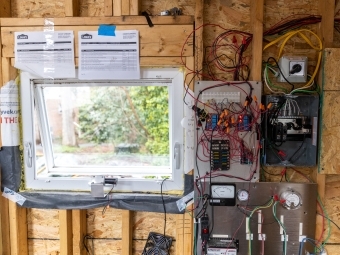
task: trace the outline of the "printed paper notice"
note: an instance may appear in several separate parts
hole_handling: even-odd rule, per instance
[[[22,70],[27,71],[42,78],[75,78],[74,49],[74,36],[73,31],[47,31],[43,32],[15,32],[15,67]]]
[[[20,143],[20,138],[19,119],[20,115],[19,108],[18,87],[13,80],[3,86],[0,91],[0,107],[1,115],[0,119],[1,125],[1,136],[2,146],[18,146]]]
[[[129,30],[119,31],[115,30],[115,36],[104,36],[98,35],[98,32],[83,31],[79,31],[79,79],[140,79],[139,52],[139,33],[135,30]]]

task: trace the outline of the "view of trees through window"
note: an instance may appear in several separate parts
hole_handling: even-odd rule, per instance
[[[169,98],[168,87],[164,86],[109,86],[93,85],[95,86],[59,87],[44,87],[44,97],[46,106],[53,146],[54,162],[56,166],[169,166]],[[38,148],[40,144],[40,137],[37,131],[36,137]],[[41,154],[42,149],[40,145]]]

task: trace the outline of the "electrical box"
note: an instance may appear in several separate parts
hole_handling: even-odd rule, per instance
[[[263,97],[263,104],[269,107],[264,115],[264,119],[262,123],[263,136],[262,145],[262,162],[265,165],[280,166],[312,166],[316,165],[317,155],[317,137],[318,123],[319,95],[288,95],[284,96],[272,95],[267,95]]]
[[[284,56],[280,58],[279,62],[279,66],[281,70],[282,74],[279,71],[279,75],[277,79],[278,81],[279,82],[286,82],[288,81],[292,83],[303,83],[307,81],[307,63],[308,59],[307,57],[289,56]]]

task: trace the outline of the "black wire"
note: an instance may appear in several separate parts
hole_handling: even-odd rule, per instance
[[[267,59],[267,63],[269,63],[269,60],[272,59],[275,63],[276,64],[279,71],[282,76],[287,83],[292,86],[291,92],[292,91],[293,91],[295,87],[294,84],[293,84],[287,80],[282,71],[281,68],[280,68],[278,63],[276,59],[272,57],[270,57]]]
[[[317,212],[318,215],[320,215],[331,222],[340,230],[340,226],[338,225],[332,220],[328,217]]]
[[[163,183],[169,178],[165,178],[165,180],[164,178],[161,184],[161,195],[162,201],[164,212],[164,236],[165,238],[166,226],[166,208],[163,195]]]
[[[298,149],[296,150],[288,160],[289,163],[293,158],[293,156],[294,158],[301,149],[304,144],[305,140],[305,134],[302,142]]]
[[[91,238],[92,242],[92,255],[94,255],[94,238],[90,235],[85,235],[83,238],[83,245],[87,253],[87,254],[91,255],[89,248],[87,246],[87,239],[90,238]]]

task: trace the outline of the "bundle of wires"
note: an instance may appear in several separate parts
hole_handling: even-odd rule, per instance
[[[289,94],[291,94],[300,91],[304,91],[308,89],[314,85],[314,79],[315,79],[321,63],[322,55],[322,43],[319,37],[315,33],[310,30],[306,29],[301,29],[294,31],[288,32],[282,36],[267,44],[264,48],[265,50],[274,45],[281,42],[281,46],[280,46],[278,54],[277,59],[281,58],[284,48],[286,44],[292,37],[296,36],[300,36],[310,47],[318,52],[318,58],[316,67],[308,82],[300,88],[296,89],[292,89]],[[267,87],[273,92],[274,91],[270,88],[270,84],[273,88],[273,86],[270,82],[268,74],[268,70],[274,71],[273,66],[267,63],[264,70],[264,80]],[[275,88],[280,90],[275,92],[280,93],[287,94],[287,90],[279,87]],[[318,43],[316,47],[308,37],[309,36],[314,37]],[[279,68],[280,73],[285,79],[289,83],[282,73]],[[270,58],[275,60],[276,65],[278,66],[277,62],[274,58]]]
[[[245,80],[249,80],[249,71],[248,62],[250,61],[250,57],[244,57],[243,54],[247,49],[252,39],[252,34],[236,30],[226,30],[215,38],[210,46],[205,47],[204,56],[204,60],[203,64],[206,68],[211,79],[218,80],[213,70],[212,66],[214,66],[220,71],[229,73],[233,73],[233,81]],[[230,54],[226,54],[229,50]]]
[[[266,36],[270,36],[278,34],[284,34],[289,31],[300,28],[307,25],[316,24],[321,22],[321,15],[312,15],[298,14],[294,14],[284,19],[276,24],[265,31],[263,35]]]

